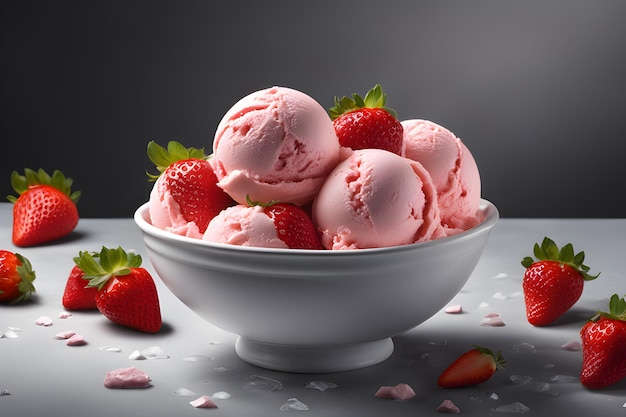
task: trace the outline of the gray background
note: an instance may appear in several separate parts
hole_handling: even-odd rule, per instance
[[[401,119],[428,118],[451,129],[470,147],[482,172],[483,197],[495,202],[504,217],[625,217],[626,211],[621,204],[626,185],[625,105],[626,81],[626,2],[618,0],[430,1],[166,1],[0,1],[0,198],[12,193],[9,181],[11,170],[27,167],[63,170],[83,193],[79,206],[82,217],[128,217],[148,197],[150,186],[144,171],[153,169],[144,151],[148,141],[178,140],[189,146],[211,148],[214,130],[223,113],[244,94],[275,84],[300,89],[330,108],[334,97],[365,91],[380,82]]]

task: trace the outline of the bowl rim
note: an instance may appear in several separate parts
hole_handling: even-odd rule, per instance
[[[363,255],[378,253],[394,252],[411,250],[449,243],[468,239],[476,235],[489,230],[496,224],[500,216],[497,208],[491,201],[481,198],[479,209],[485,216],[484,220],[475,226],[462,232],[449,236],[428,241],[409,244],[377,248],[369,248],[350,250],[324,250],[302,249],[272,248],[233,245],[224,243],[205,241],[201,239],[180,235],[160,229],[150,223],[149,218],[149,202],[145,202],[136,209],[133,217],[136,224],[143,233],[162,240],[172,241],[195,246],[211,248],[235,252],[285,255],[292,254],[300,256],[304,255],[317,256],[354,256],[358,254]]]

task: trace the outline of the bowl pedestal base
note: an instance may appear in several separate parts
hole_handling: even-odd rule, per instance
[[[257,366],[278,371],[301,373],[329,373],[353,370],[377,364],[385,360],[393,353],[394,347],[391,338],[361,343],[338,345],[327,345],[299,346],[275,344],[262,342],[239,336],[236,342],[235,349],[238,356],[244,361]]]

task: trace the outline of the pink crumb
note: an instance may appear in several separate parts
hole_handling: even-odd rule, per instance
[[[56,334],[55,337],[57,339],[68,339],[75,335],[76,334],[74,331],[70,330],[66,331],[63,331]]]
[[[446,399],[438,406],[436,410],[437,412],[446,413],[459,413],[462,411],[450,400]]]
[[[49,317],[45,316],[40,316],[35,322],[36,325],[43,326],[50,326],[52,325],[52,321]]]
[[[481,326],[500,327],[505,326],[505,323],[497,313],[490,313],[486,315],[483,318],[480,323]]]
[[[151,380],[148,374],[134,367],[130,367],[126,368],[121,368],[107,372],[104,381],[104,387],[109,388],[119,389],[126,388],[145,388],[151,386],[150,382]]]
[[[375,394],[376,397],[389,399],[402,400],[407,400],[414,397],[416,395],[413,389],[409,385],[404,383],[401,383],[395,386],[381,386]]]
[[[462,306],[460,305],[450,305],[452,306],[448,306],[445,310],[446,313],[451,314],[459,314],[463,312]]]
[[[76,334],[74,334],[67,339],[66,344],[68,346],[82,346],[87,344],[83,336]]]
[[[189,404],[196,408],[218,408],[214,401],[213,402],[209,396],[202,396],[190,402],[189,403]]]

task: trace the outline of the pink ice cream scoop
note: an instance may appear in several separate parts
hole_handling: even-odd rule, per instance
[[[445,236],[441,227],[436,192],[429,174],[419,163],[384,150],[374,149],[362,149],[354,152],[336,166],[322,186],[313,204],[313,218],[321,233],[323,246],[328,249],[340,250],[384,247],[415,243]]]
[[[447,129],[431,121],[419,119],[403,120],[405,156],[422,164],[430,174],[437,192],[437,198],[442,224],[446,229],[449,235],[468,229],[479,223],[478,211],[481,195],[481,183],[478,168],[472,154],[462,141]]]
[[[186,220],[180,209],[179,205],[171,194],[167,189],[163,176],[160,176],[155,183],[150,194],[150,206],[149,206],[151,222],[154,226],[177,234],[195,238],[202,238],[202,233],[196,223]]]
[[[248,246],[272,248],[288,248],[287,244],[279,238],[273,220],[264,212],[264,208],[260,206],[255,206],[235,205],[224,210],[210,221],[202,239],[207,241],[237,245],[242,246]]]
[[[252,201],[267,202],[274,200],[302,205],[312,200],[327,175],[339,160],[339,143],[331,120],[325,109],[311,97],[299,91],[284,87],[273,87],[252,93],[242,98],[227,111],[218,126],[214,137],[212,162],[221,187],[239,203],[244,204],[248,195]]]

